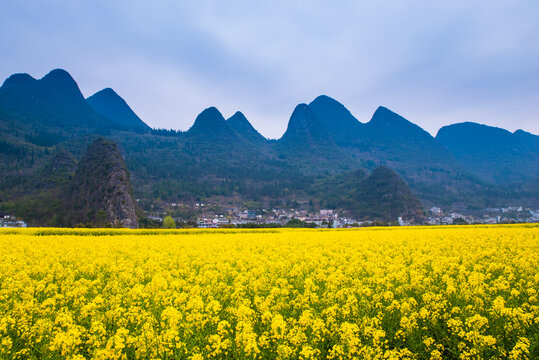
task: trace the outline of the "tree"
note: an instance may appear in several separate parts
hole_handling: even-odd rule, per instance
[[[163,228],[170,229],[174,229],[176,228],[176,224],[174,219],[170,216],[166,216],[163,220]]]
[[[452,224],[455,225],[466,225],[468,224],[466,220],[465,219],[458,217],[460,218],[457,218],[453,219],[453,220]]]
[[[99,210],[96,217],[96,223],[97,227],[104,227],[107,225],[106,218],[106,212],[103,210]]]

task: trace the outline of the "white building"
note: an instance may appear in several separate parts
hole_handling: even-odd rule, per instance
[[[403,220],[403,218],[402,217],[398,217],[398,222],[400,226],[408,226],[410,225],[410,221]]]
[[[221,217],[217,217],[212,220],[213,224],[220,225],[229,224],[229,220],[227,218]]]
[[[20,220],[18,220],[14,217],[9,215],[6,215],[2,218],[0,218],[0,227],[7,228],[18,228],[27,227],[27,225],[24,221]]]

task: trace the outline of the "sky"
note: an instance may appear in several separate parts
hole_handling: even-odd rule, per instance
[[[361,122],[368,122],[378,106],[386,106],[434,135],[445,124],[469,121],[515,130],[519,128],[539,135],[539,0],[440,1],[436,0],[336,1],[216,1],[2,0],[0,10],[0,82],[14,73],[27,73],[39,79],[54,68],[63,68],[73,76],[86,97],[106,87],[112,87],[148,125],[153,127],[187,130],[203,109],[215,105],[227,119],[237,110],[242,111],[257,130],[269,138],[279,138],[284,132],[293,109],[298,103],[308,103],[322,93],[342,102]]]

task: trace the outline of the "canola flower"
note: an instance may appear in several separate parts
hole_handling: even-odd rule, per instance
[[[0,230],[0,359],[489,359],[539,359],[539,227],[534,225],[497,226],[380,228],[341,230],[212,230],[166,231],[36,229]]]

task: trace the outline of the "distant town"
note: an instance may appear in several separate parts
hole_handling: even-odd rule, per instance
[[[342,228],[381,225],[393,225],[408,226],[417,224],[400,218],[394,223],[384,223],[374,220],[359,220],[349,216],[345,212],[334,209],[322,209],[314,211],[306,209],[307,204],[298,203],[298,208],[269,208],[253,209],[237,207],[223,207],[217,204],[200,202],[193,205],[197,214],[196,221],[192,217],[188,218],[174,215],[175,209],[184,208],[185,204],[169,203],[163,205],[164,209],[160,211],[149,212],[148,217],[153,221],[161,223],[165,216],[172,216],[176,223],[185,226],[204,228],[233,227],[265,227],[278,226],[332,228]],[[516,206],[496,208],[489,208],[481,210],[468,210],[460,212],[452,211],[446,211],[440,207],[433,206],[427,211],[423,224],[428,225],[498,224],[505,223],[534,223],[539,222],[539,210]]]
[[[295,227],[330,228],[342,228],[387,225],[398,225],[403,226],[420,225],[400,218],[394,223],[384,223],[374,220],[358,220],[348,216],[343,212],[333,209],[321,209],[316,211],[301,209],[290,209],[278,208],[253,210],[245,208],[229,208],[219,211],[214,211],[215,205],[207,204],[202,202],[193,204],[199,215],[195,220],[191,217],[172,216],[178,227],[214,228],[227,227]],[[445,211],[440,207],[431,207],[425,217],[424,225],[455,225],[478,224],[529,223],[539,223],[539,209],[531,209],[517,206],[515,207],[489,208],[482,210],[466,211],[466,213],[451,211]],[[154,227],[159,227],[165,217],[174,214],[174,210],[185,205],[174,203],[164,204],[167,210],[154,211],[147,214]],[[4,215],[0,220],[0,228],[16,228],[27,227],[27,223],[23,220],[12,215]]]

